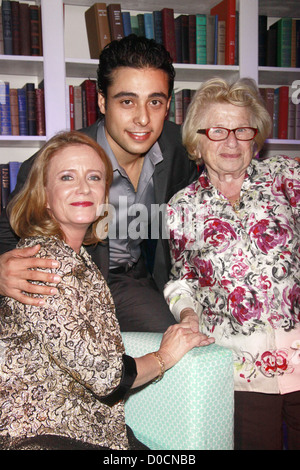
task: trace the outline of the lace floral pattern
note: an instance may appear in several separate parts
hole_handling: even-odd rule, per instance
[[[235,357],[236,389],[276,393],[281,386],[277,379],[283,376],[288,388],[299,389],[300,377],[299,362],[295,361],[295,351],[300,353],[300,220],[299,216],[300,202],[300,192],[299,163],[286,157],[277,156],[264,161],[253,160],[242,185],[240,207],[236,212],[229,202],[211,183],[205,170],[197,181],[175,195],[169,203],[167,214],[167,227],[169,231],[172,262],[172,270],[170,280],[165,289],[165,296],[175,317],[185,307],[192,307],[199,313],[202,331],[215,337],[217,343],[233,349]]]
[[[103,277],[84,248],[78,256],[66,243],[53,238],[40,238],[27,239],[18,246],[30,246],[40,243],[42,247],[37,256],[54,258],[60,262],[60,268],[55,271],[63,278],[58,286],[59,294],[47,298],[45,307],[26,306],[12,299],[3,298],[0,305],[0,435],[13,437],[32,436],[43,434],[55,434],[114,449],[128,449],[128,444],[125,426],[124,403],[120,402],[111,407],[101,403],[101,398],[113,391],[119,384],[122,374],[122,357],[124,349],[110,292]]]

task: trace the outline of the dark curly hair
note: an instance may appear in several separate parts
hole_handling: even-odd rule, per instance
[[[112,75],[113,71],[119,67],[144,68],[148,67],[165,71],[169,79],[169,97],[170,97],[174,86],[175,72],[170,55],[163,45],[156,42],[155,40],[131,34],[119,40],[115,40],[108,44],[102,51],[99,58],[99,64],[97,72],[97,79],[98,91],[107,97],[107,89],[112,83],[113,79]]]

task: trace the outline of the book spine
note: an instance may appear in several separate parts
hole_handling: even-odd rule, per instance
[[[10,161],[8,164],[9,170],[9,190],[11,194],[15,188],[16,185],[18,172],[21,165],[21,162],[14,161]]]
[[[154,39],[154,29],[153,18],[153,14],[151,13],[145,13],[144,16],[144,20],[145,34],[146,38],[150,39]]]
[[[12,26],[13,50],[13,54],[15,55],[19,55],[20,53],[20,25],[19,6],[19,2],[17,1],[11,1],[11,6]]]
[[[19,135],[19,119],[18,106],[18,102],[17,89],[15,88],[10,88],[10,103],[11,123],[11,127],[12,135]]]
[[[42,136],[46,135],[45,116],[45,108],[44,93],[44,89],[38,88],[35,90],[36,98],[36,133],[38,136]]]
[[[69,85],[69,107],[70,125],[70,130],[74,130],[75,129],[74,122],[74,87],[73,85]]]
[[[165,47],[169,53],[173,61],[173,62],[177,62],[176,49],[175,27],[174,16],[174,10],[170,8],[164,8],[161,10],[162,14],[162,27],[163,39],[163,43]]]
[[[122,12],[122,16],[123,24],[124,35],[125,37],[131,34],[132,32],[130,17],[130,12]]]
[[[159,44],[163,44],[162,24],[162,15],[161,11],[156,10],[154,11],[153,12],[154,32],[154,37],[157,43],[158,42]]]
[[[35,5],[31,5],[29,6],[30,26],[30,51],[32,56],[41,56],[41,40],[40,36],[41,30],[39,10],[39,6]]]
[[[280,87],[279,88],[279,103],[278,126],[278,139],[287,139],[288,125],[288,116],[289,94],[289,87],[287,86],[282,86]]]
[[[30,56],[31,52],[31,43],[30,20],[30,14],[29,5],[25,3],[20,3],[20,54],[22,55],[26,55]]]
[[[10,102],[9,83],[7,82],[0,81],[0,134],[3,135],[10,135],[12,134],[11,123]]]
[[[6,208],[10,191],[9,182],[9,167],[8,163],[6,164],[1,164],[1,209],[3,210]]]
[[[199,64],[206,64],[207,62],[207,55],[206,34],[207,25],[206,22],[206,15],[201,14],[197,14],[196,17],[196,63]]]
[[[36,135],[36,104],[35,87],[34,83],[26,83],[25,88],[26,92],[27,106],[27,113],[28,131],[28,135],[32,136]]]
[[[189,15],[188,18],[188,25],[189,37],[188,41],[189,45],[189,63],[192,64],[196,64],[196,15]]]
[[[13,53],[13,45],[12,28],[12,24],[11,5],[9,0],[2,0],[2,20],[3,32],[4,54],[7,55],[12,55]]]
[[[122,22],[121,5],[119,4],[109,4],[107,7],[108,18],[109,22],[110,30],[111,40],[118,40],[123,38],[124,36],[123,21]]]
[[[19,131],[20,135],[24,135],[24,136],[28,135],[27,113],[27,105],[26,92],[24,88],[22,88],[17,90],[18,92],[18,101],[19,121]]]
[[[76,130],[80,129],[83,127],[82,114],[82,93],[81,86],[77,85],[78,86],[74,86],[74,126]]]
[[[291,67],[291,40],[292,22],[292,18],[281,18],[278,23],[277,40],[277,66],[284,67]]]

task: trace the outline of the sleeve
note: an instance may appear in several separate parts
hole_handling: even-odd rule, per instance
[[[196,292],[198,287],[197,274],[189,261],[189,253],[193,239],[193,235],[189,229],[189,225],[185,223],[185,219],[184,214],[185,210],[183,205],[179,203],[168,204],[166,215],[166,224],[169,236],[169,240],[171,260],[171,270],[169,282],[165,285],[164,294],[166,300],[172,313],[177,321],[180,321],[180,312],[185,308],[191,308],[199,313],[199,305],[196,298]]]

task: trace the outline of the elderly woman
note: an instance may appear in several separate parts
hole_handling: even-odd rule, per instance
[[[169,203],[167,211],[167,226],[169,230],[172,265],[170,280],[165,289],[165,296],[176,319],[189,324],[203,333],[214,336],[216,343],[231,349],[234,355],[235,387],[235,449],[282,449],[282,419],[286,424],[290,450],[300,448],[300,253],[299,219],[300,195],[299,162],[281,155],[260,161],[256,157],[270,131],[270,117],[252,80],[242,79],[232,84],[217,78],[205,82],[196,93],[190,106],[183,128],[183,140],[191,158],[204,164],[203,172],[197,181],[176,194]]]
[[[115,314],[114,304],[105,280],[83,246],[98,243],[97,226],[101,206],[106,199],[112,176],[112,167],[105,153],[95,141],[80,133],[73,132],[56,135],[46,144],[35,161],[25,186],[13,200],[9,209],[11,225],[21,239],[19,246],[24,247],[40,244],[40,250],[36,256],[53,258],[53,272],[61,277],[57,294],[47,298],[39,307],[25,305],[11,298],[2,298],[0,306],[0,447],[6,449],[119,449],[146,448],[136,440],[125,424],[123,397],[128,389],[162,377],[164,370],[172,366],[192,347],[210,343],[204,336],[175,325],[165,332],[159,351],[136,359],[126,356]]]

